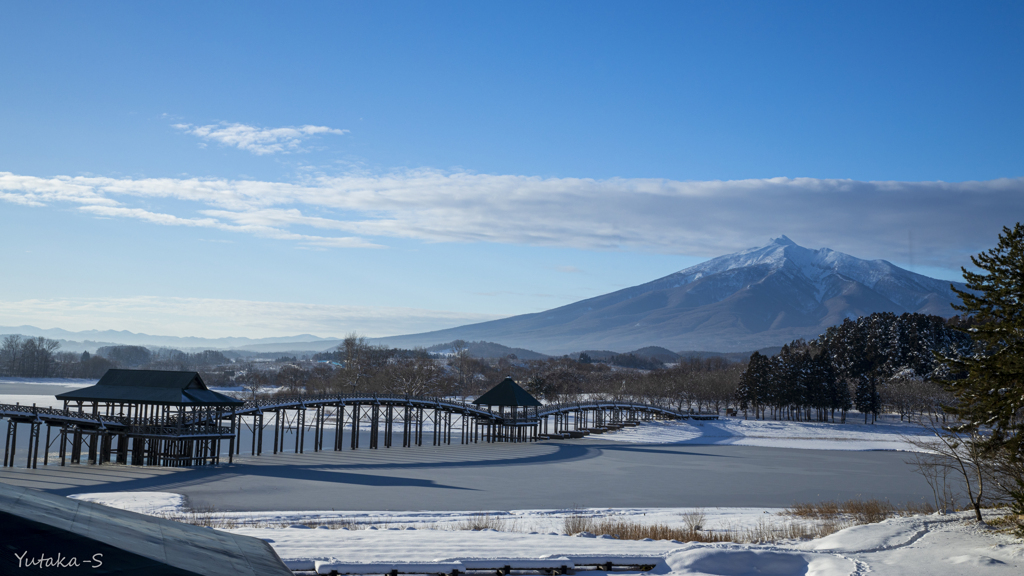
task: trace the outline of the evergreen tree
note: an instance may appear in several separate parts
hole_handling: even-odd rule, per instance
[[[741,409],[745,411],[750,407],[754,412],[755,420],[759,416],[764,399],[764,387],[768,377],[770,359],[758,352],[754,352],[750,358],[747,368],[741,376],[739,385],[735,393]]]
[[[848,384],[845,379],[837,378],[833,370],[829,388],[829,407],[832,413],[832,421],[835,422],[835,411],[840,410],[841,423],[846,423],[846,414],[852,406],[852,401]]]
[[[1024,460],[1024,227],[1018,222],[1012,230],[1005,226],[996,247],[971,258],[973,263],[983,274],[962,269],[969,291],[954,290],[964,303],[953,307],[973,318],[968,330],[974,341],[974,354],[968,357],[945,359],[962,378],[946,381],[957,402],[946,409],[963,421],[962,431],[986,429],[992,432],[985,444],[989,451],[1006,450],[1010,458],[1019,462]],[[1018,503],[1024,507],[1024,492]]]
[[[855,404],[858,411],[864,413],[865,423],[868,423],[868,414],[871,414],[872,420],[874,424],[880,409],[880,399],[877,388],[877,381],[873,375],[866,374],[862,374],[857,381]]]

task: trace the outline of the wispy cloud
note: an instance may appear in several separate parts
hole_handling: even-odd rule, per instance
[[[1024,178],[958,183],[932,182],[870,182],[832,179],[782,178],[697,182],[654,179],[585,179],[476,174],[422,169],[386,173],[315,177],[296,182],[214,179],[126,179],[60,176],[48,179],[0,172],[0,200],[33,206],[69,204],[96,215],[139,219],[161,225],[205,227],[320,246],[367,247],[383,245],[385,238],[407,238],[430,242],[477,242],[568,247],[592,250],[642,250],[710,257],[763,243],[783,233],[809,248],[826,246],[862,257],[900,259],[906,254],[908,231],[913,233],[915,263],[926,266],[957,267],[967,262],[966,256],[992,245],[1000,228],[1024,214]],[[157,213],[145,204],[156,199],[171,199],[191,213]]]
[[[139,296],[124,298],[67,298],[0,301],[0,325],[14,326],[27,324],[54,325],[70,330],[112,329],[172,336],[222,337],[243,335],[256,338],[292,334],[311,333],[326,337],[344,335],[353,331],[372,337],[423,332],[495,319],[494,315],[460,313],[396,307],[351,306],[217,299]]]
[[[259,155],[296,152],[303,151],[301,144],[310,137],[322,134],[344,135],[348,130],[329,128],[330,127],[307,125],[294,127],[264,128],[237,123],[220,123],[208,125],[198,126],[190,124],[175,124],[173,127],[203,139],[238,148]]]
[[[82,211],[89,212],[100,216],[133,218],[162,225],[200,227],[213,228],[228,231],[249,233],[257,236],[277,239],[298,241],[307,245],[342,248],[378,248],[382,246],[354,237],[329,237],[299,234],[262,224],[249,224],[235,225],[223,222],[214,218],[181,218],[168,214],[152,212],[145,209],[92,205],[80,207]]]

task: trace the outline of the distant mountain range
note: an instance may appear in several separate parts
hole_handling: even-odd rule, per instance
[[[0,326],[0,335],[13,334],[35,337],[39,336],[60,341],[62,345],[62,350],[94,352],[96,348],[109,345],[136,345],[150,347],[164,347],[184,350],[233,349],[267,352],[283,350],[324,350],[334,347],[341,341],[337,338],[323,338],[309,334],[281,337],[272,337],[255,339],[243,337],[210,338],[163,336],[125,331],[105,330],[70,331],[58,328],[44,329],[28,325],[20,326]],[[274,349],[263,350],[266,346]],[[292,346],[298,344],[298,349]]]
[[[476,344],[473,355],[504,355],[514,352],[525,357],[562,354],[583,351],[629,351],[655,346],[675,351],[741,352],[780,346],[796,338],[813,338],[847,318],[855,318],[877,312],[916,312],[950,317],[953,313],[950,304],[958,301],[948,282],[910,272],[883,260],[864,260],[829,249],[809,250],[782,236],[763,246],[716,258],[657,280],[546,311],[426,333],[367,339],[372,343],[404,348],[441,348],[457,339]],[[90,350],[115,343],[194,350],[203,349],[239,350],[254,353],[298,353],[330,350],[342,342],[337,338],[322,338],[308,334],[274,338],[208,338],[155,336],[124,331],[71,331],[21,326],[0,328],[0,334],[21,334],[62,340],[65,350]],[[967,289],[962,283],[954,283],[958,289]]]
[[[781,345],[797,338],[813,338],[846,319],[878,312],[916,312],[950,317],[954,313],[949,304],[959,301],[950,288],[951,283],[910,272],[883,260],[864,260],[826,248],[816,250],[804,248],[783,235],[765,246],[719,257],[654,281],[546,311],[426,333],[376,339],[378,343],[407,348],[457,340],[488,341],[555,354],[584,350],[630,350],[657,345],[671,350],[746,351]]]

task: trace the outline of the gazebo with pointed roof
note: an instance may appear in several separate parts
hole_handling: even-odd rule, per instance
[[[502,407],[534,407],[543,405],[538,400],[514,381],[511,376],[507,376],[504,380],[487,392],[476,399],[473,403],[477,405],[495,406]]]
[[[537,407],[543,405],[509,376],[496,386],[476,399],[473,403],[480,407],[485,406],[496,417],[493,423],[486,424],[488,441],[525,441],[529,439],[536,439],[539,420]]]

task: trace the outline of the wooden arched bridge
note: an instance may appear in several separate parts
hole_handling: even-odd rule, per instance
[[[264,430],[271,426],[275,434],[272,440],[274,453],[284,449],[283,433],[295,430],[295,451],[302,453],[306,444],[305,433],[313,434],[313,450],[323,450],[325,431],[333,427],[333,450],[342,450],[346,442],[351,449],[358,449],[362,440],[360,432],[368,427],[369,448],[392,447],[398,431],[403,447],[423,445],[426,435],[432,445],[452,444],[456,440],[461,444],[484,442],[517,442],[543,439],[579,437],[657,419],[684,419],[693,416],[660,406],[627,402],[598,401],[581,403],[547,404],[528,411],[512,414],[503,410],[440,398],[393,395],[348,395],[306,396],[250,401],[233,413],[238,419],[238,427],[247,426],[252,433],[250,453],[258,456],[264,449]],[[235,443],[236,454],[243,448]]]
[[[61,464],[80,463],[84,452],[91,463],[113,462],[137,465],[188,466],[220,463],[223,443],[227,443],[228,461],[243,450],[257,456],[271,449],[275,454],[286,450],[286,434],[293,434],[294,452],[301,453],[310,447],[307,435],[312,436],[312,451],[322,451],[329,436],[328,449],[340,451],[346,448],[391,448],[400,436],[402,447],[459,443],[525,442],[546,439],[577,438],[654,420],[718,418],[713,415],[693,415],[655,404],[615,401],[592,401],[554,404],[486,405],[487,394],[471,403],[442,398],[371,394],[348,394],[313,396],[275,396],[242,401],[208,390],[196,373],[161,373],[156,381],[168,386],[152,386],[144,392],[117,384],[117,377],[136,377],[132,374],[113,374],[145,371],[111,370],[96,386],[56,396],[66,404],[64,410],[21,405],[0,405],[0,417],[8,420],[3,466],[14,466],[19,424],[27,424],[29,437],[26,467],[37,468],[41,443],[43,464],[47,465],[51,446],[56,441]]]

